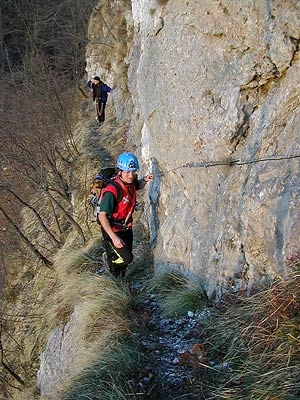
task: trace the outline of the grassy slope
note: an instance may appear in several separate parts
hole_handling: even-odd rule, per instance
[[[107,122],[101,129],[94,120],[94,110],[89,98],[87,103],[82,104],[86,111],[84,116],[75,128],[76,141],[82,155],[72,167],[73,191],[78,220],[84,229],[88,244],[83,245],[74,233],[70,233],[63,248],[53,255],[55,262],[54,269],[49,269],[40,264],[36,264],[36,261],[26,249],[23,256],[13,260],[10,266],[10,274],[6,292],[6,301],[3,307],[7,320],[2,338],[7,359],[7,364],[13,366],[15,372],[21,377],[25,384],[24,386],[8,376],[8,394],[3,394],[7,391],[3,387],[0,392],[4,398],[11,395],[24,400],[28,398],[33,399],[36,375],[39,364],[39,355],[43,351],[48,336],[52,329],[67,320],[74,307],[76,300],[76,293],[69,290],[68,297],[64,294],[72,287],[79,285],[78,273],[83,274],[81,283],[84,287],[90,279],[88,272],[93,272],[99,263],[101,251],[101,235],[93,217],[91,208],[88,204],[89,194],[89,185],[92,178],[104,164],[113,165],[113,161],[118,153],[124,149],[126,125],[117,126],[111,109],[107,109]],[[31,234],[36,238],[36,227],[32,221],[30,225]],[[43,241],[42,235],[38,240]]]
[[[21,391],[10,387],[9,391],[15,399],[30,400],[41,398],[35,394],[35,381],[41,352],[52,329],[68,319],[76,305],[80,311],[80,328],[78,332],[78,344],[85,356],[73,368],[79,379],[71,380],[60,397],[64,400],[87,398],[109,400],[128,398],[143,398],[134,394],[129,379],[141,366],[138,350],[129,338],[129,333],[138,321],[133,311],[135,301],[127,285],[93,274],[100,262],[100,256],[103,249],[98,227],[94,222],[87,202],[89,182],[98,169],[107,164],[112,165],[117,154],[124,149],[126,125],[118,127],[108,108],[106,124],[101,129],[93,119],[93,108],[89,103],[87,113],[75,129],[82,155],[73,168],[73,188],[80,222],[89,241],[82,246],[75,235],[71,232],[64,246],[55,256],[55,269],[50,270],[40,265],[36,265],[29,255],[21,260],[15,260],[14,274],[11,278],[5,311],[8,317],[11,337],[5,336],[7,360],[25,382],[25,387],[11,380]],[[199,361],[197,354],[190,354],[184,361],[188,367],[194,369],[194,392],[198,393],[197,398],[226,399],[286,399],[293,400],[299,398],[300,382],[297,367],[299,363],[299,308],[299,272],[300,258],[296,255],[291,264],[294,268],[293,275],[285,282],[281,281],[261,293],[250,298],[227,303],[225,309],[219,310],[212,308],[211,317],[193,334],[202,339],[207,356]],[[182,307],[183,300],[193,301],[202,294],[194,285],[178,285],[177,278],[170,283],[170,279],[162,276],[160,281],[155,279],[151,290],[160,291],[165,314],[185,311]],[[151,260],[148,256],[147,236],[137,214],[135,253],[136,259],[128,275],[129,282],[145,279],[145,271],[151,270]]]

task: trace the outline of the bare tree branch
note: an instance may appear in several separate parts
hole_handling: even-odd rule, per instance
[[[15,230],[16,231],[23,242],[25,244],[32,250],[34,254],[38,256],[39,259],[44,263],[46,267],[51,268],[53,264],[54,263],[49,260],[43,255],[40,252],[27,237],[15,223],[0,205],[0,210],[3,214],[7,220]]]
[[[7,371],[17,382],[23,386],[25,385],[25,383],[23,379],[4,361],[4,354],[2,342],[2,330],[3,332],[2,322],[0,322],[0,360],[1,364],[5,371]]]

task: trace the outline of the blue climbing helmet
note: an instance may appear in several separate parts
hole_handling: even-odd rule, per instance
[[[133,171],[133,172],[138,170],[139,169],[139,165],[138,161],[136,157],[133,153],[126,152],[121,154],[120,154],[116,162],[116,169],[127,172]]]

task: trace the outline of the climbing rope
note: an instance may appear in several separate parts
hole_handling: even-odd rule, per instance
[[[252,164],[256,163],[273,161],[286,160],[300,158],[300,155],[289,155],[285,156],[274,156],[254,159],[250,160],[232,159],[220,161],[214,161],[192,162],[188,162],[185,164],[166,171],[159,174],[164,175],[166,174],[182,168],[208,168],[218,166],[230,166],[241,165]]]

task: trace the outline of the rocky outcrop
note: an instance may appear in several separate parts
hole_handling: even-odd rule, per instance
[[[147,164],[155,159],[156,175],[161,171],[159,196],[155,195],[155,229],[152,233],[156,268],[181,268],[200,279],[211,298],[219,298],[227,290],[238,290],[242,287],[248,290],[278,274],[286,276],[286,258],[297,250],[300,230],[299,219],[299,158],[290,159],[285,156],[300,155],[299,124],[299,59],[300,7],[293,1],[279,2],[201,1],[203,2],[176,1],[133,1],[134,40],[129,59],[128,82],[134,105],[130,143],[140,143],[140,153]],[[213,163],[218,161],[226,165],[203,166],[203,162]],[[242,165],[230,164],[230,160],[246,161]],[[187,163],[194,168],[183,167]]]
[[[68,323],[59,326],[50,334],[45,351],[41,354],[40,361],[40,366],[37,377],[37,387],[41,395],[48,395],[51,400],[57,398],[57,389],[66,382],[67,378],[72,376],[73,371],[76,370],[75,365],[77,365],[82,354],[80,354],[82,349],[80,345],[82,342],[81,333],[78,329],[78,310],[75,310],[72,314]]]
[[[127,9],[119,18],[127,23],[127,37],[133,40],[131,45],[127,41],[126,56],[118,57],[119,63],[128,66],[127,82],[129,94],[117,86],[113,96],[119,120],[130,117],[131,124],[128,134],[128,148],[137,152],[144,162],[143,169],[154,169],[157,178],[150,194],[150,215],[151,239],[157,269],[180,268],[200,279],[210,297],[218,299],[226,290],[238,290],[242,287],[250,291],[252,287],[273,278],[276,274],[286,275],[286,259],[298,249],[299,226],[299,158],[284,158],[293,155],[300,156],[299,129],[299,58],[300,7],[298,3],[291,0],[284,2],[201,1],[156,1],[132,0],[132,19]],[[101,55],[88,64],[88,72],[96,71],[98,67],[108,65]],[[101,72],[113,80],[116,75],[113,68],[108,67]],[[124,3],[110,2],[111,10]],[[242,160],[243,164],[229,163],[233,160]],[[127,113],[120,105],[127,103]],[[210,166],[202,162],[222,164]],[[269,159],[261,162],[252,162],[259,159]],[[94,24],[92,29],[99,29],[99,25]],[[194,168],[184,167],[187,163]]]

